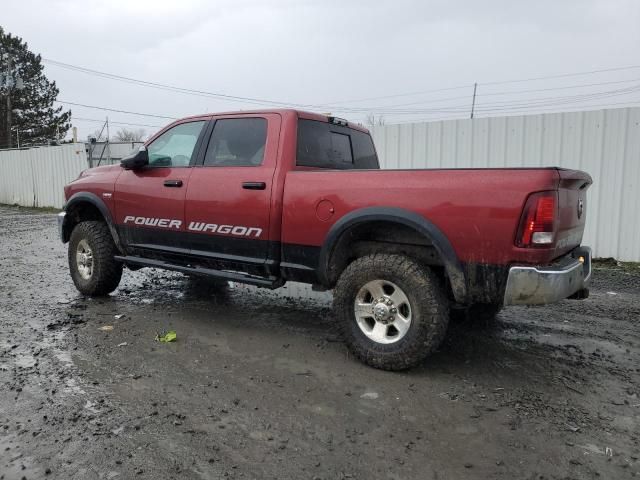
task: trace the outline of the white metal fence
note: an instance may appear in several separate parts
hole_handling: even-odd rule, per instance
[[[595,182],[588,192],[587,216],[584,243],[592,246],[596,257],[612,257],[625,261],[640,261],[640,107],[592,111],[458,120],[372,127],[372,133],[383,168],[433,168],[557,166],[584,170],[591,174]]]
[[[99,142],[95,144],[88,143],[85,145],[88,151],[89,163],[93,167],[97,166],[119,164],[121,159],[135,151],[136,151],[145,143],[141,142]]]
[[[64,200],[64,194],[63,187],[78,176],[80,172],[88,167],[87,159],[84,144],[67,144],[59,146],[45,147],[15,150],[6,150],[0,151],[0,203],[34,207],[62,207]]]

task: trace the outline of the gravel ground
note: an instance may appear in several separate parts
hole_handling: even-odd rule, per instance
[[[105,299],[82,298],[74,288],[66,268],[66,247],[57,238],[54,215],[0,206],[0,326],[0,479],[133,479],[216,479],[220,478],[277,479],[494,479],[622,479],[640,476],[640,332],[640,267],[601,266],[595,270],[591,298],[539,308],[506,308],[490,328],[451,327],[443,347],[422,366],[403,373],[378,372],[355,361],[339,341],[331,324],[330,295],[295,284],[271,292],[235,284],[220,290],[177,274],[152,270],[126,271],[119,290]],[[165,344],[154,341],[157,332],[176,329],[178,342]]]

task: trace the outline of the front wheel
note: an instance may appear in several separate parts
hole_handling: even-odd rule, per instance
[[[118,252],[108,227],[104,222],[96,221],[84,221],[76,225],[71,234],[68,252],[68,259],[71,276],[76,287],[82,294],[93,296],[102,296],[110,293],[118,287],[121,277],[123,268],[122,264],[116,261],[113,256]]]
[[[359,258],[350,264],[341,275],[334,290],[334,311],[342,337],[355,356],[368,365],[385,370],[403,370],[419,364],[441,344],[447,329],[449,315],[448,302],[439,279],[431,269],[423,266],[406,256],[390,254],[376,254]]]

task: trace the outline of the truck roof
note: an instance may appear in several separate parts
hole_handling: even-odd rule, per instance
[[[181,118],[175,121],[181,121],[187,119],[193,119],[214,116],[240,115],[253,114],[279,114],[283,116],[287,116],[292,115],[300,118],[325,122],[329,122],[329,118],[334,116],[330,113],[323,114],[295,109],[268,109],[246,110],[215,112],[190,116]],[[348,127],[357,130],[367,133],[369,133],[368,129],[362,125],[347,121]]]

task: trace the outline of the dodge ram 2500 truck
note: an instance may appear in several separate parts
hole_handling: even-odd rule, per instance
[[[272,288],[294,280],[333,290],[335,323],[349,348],[359,359],[375,367],[393,370],[408,368],[420,362],[441,344],[451,313],[465,313],[473,318],[493,315],[504,305],[533,305],[586,296],[591,273],[590,248],[582,246],[587,189],[593,180],[584,172],[557,168],[380,170],[374,145],[367,130],[341,119],[291,109],[202,115],[178,120],[159,132],[119,165],[89,169],[65,187],[66,205],[58,220],[62,242],[69,242],[68,258],[71,275],[78,290],[85,295],[105,295],[117,288],[124,268],[153,267]]]

